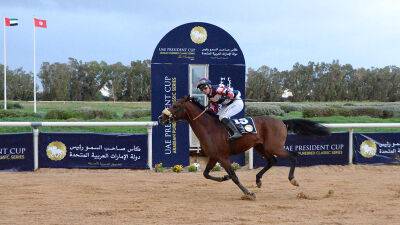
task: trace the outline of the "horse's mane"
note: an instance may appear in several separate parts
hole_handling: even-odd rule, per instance
[[[199,108],[203,111],[206,107],[202,105],[202,104],[197,101],[197,99],[189,96],[190,101],[193,103]],[[217,115],[214,113],[208,110],[207,109],[206,113],[214,118],[219,119],[218,115]]]

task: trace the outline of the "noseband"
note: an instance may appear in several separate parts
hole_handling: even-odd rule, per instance
[[[162,114],[166,115],[167,117],[168,115],[168,122],[171,123],[173,121],[174,117],[174,116],[166,107],[162,112]]]

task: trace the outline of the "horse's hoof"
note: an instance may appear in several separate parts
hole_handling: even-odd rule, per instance
[[[243,200],[251,200],[252,201],[256,199],[256,197],[255,193],[249,192],[251,193],[245,194],[240,198]]]
[[[260,188],[261,188],[262,184],[262,183],[263,182],[260,181],[256,182],[257,187]]]
[[[295,178],[294,178],[290,180],[290,183],[295,186],[299,186],[299,184]]]

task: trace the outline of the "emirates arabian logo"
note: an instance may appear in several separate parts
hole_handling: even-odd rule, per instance
[[[62,144],[64,143],[57,141],[53,141],[55,142],[52,142],[47,146],[46,151],[47,157],[53,161],[59,161],[63,159],[66,155],[66,151],[67,152],[65,144]]]
[[[367,141],[363,141],[360,146],[360,152],[362,156],[366,158],[370,158],[376,155],[377,150],[377,146],[375,142],[372,140],[365,140]]]
[[[207,32],[205,28],[200,26],[195,26],[197,27],[193,27],[190,33],[191,40],[195,43],[197,44],[201,44],[205,42],[207,38]]]

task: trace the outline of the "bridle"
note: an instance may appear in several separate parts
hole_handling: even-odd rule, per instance
[[[168,121],[170,124],[173,120],[175,116],[167,109],[169,108],[165,108],[162,112],[162,114],[166,115],[167,117],[168,115]],[[159,116],[159,120],[161,124],[161,116]]]
[[[168,122],[170,123],[176,119],[175,115],[171,113],[171,111],[167,108],[166,108],[162,111],[162,115],[163,114],[167,116],[168,116]],[[193,121],[194,121],[200,117],[207,111],[208,107],[208,104],[203,111],[198,115],[194,118],[192,119],[191,117],[185,109],[185,112],[190,120]]]

